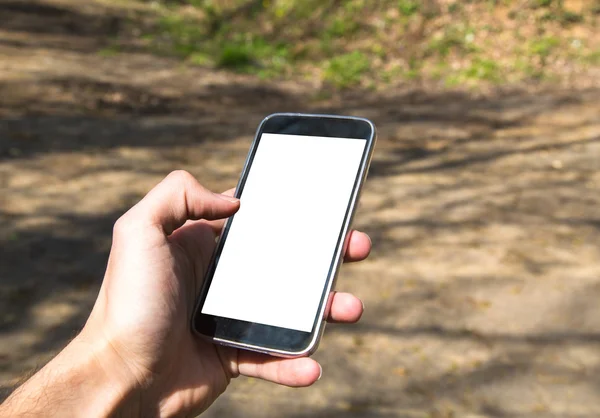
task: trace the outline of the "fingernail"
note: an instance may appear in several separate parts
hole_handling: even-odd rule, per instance
[[[317,380],[317,381],[321,379],[323,372],[322,366],[319,363],[320,372],[319,376]]]
[[[365,309],[365,305],[363,301],[361,300],[362,307],[363,313]]]
[[[216,194],[216,196],[217,196],[224,200],[228,201],[232,203],[238,203],[239,201],[240,200],[234,197],[221,194]]]

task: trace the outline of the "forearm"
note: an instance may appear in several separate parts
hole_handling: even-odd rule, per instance
[[[136,402],[128,402],[134,395],[135,382],[128,381],[127,372],[119,370],[119,361],[108,345],[100,346],[89,343],[81,336],[73,340],[64,350],[20,387],[0,406],[0,416],[55,416],[66,417],[71,416],[100,417],[118,414],[134,416],[139,415],[138,411],[132,410],[127,406]]]

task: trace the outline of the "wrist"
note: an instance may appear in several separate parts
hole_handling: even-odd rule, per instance
[[[109,344],[98,341],[90,341],[80,334],[67,347],[37,373],[13,393],[0,408],[0,415],[15,416],[25,415],[46,416],[70,416],[101,417],[117,415],[128,416],[140,416],[139,412],[135,407],[134,399],[139,386],[135,380],[130,378],[128,373],[119,366],[122,362]]]
[[[87,392],[82,394],[88,400],[89,414],[82,414],[82,416],[112,416],[116,414],[123,416],[140,416],[136,402],[132,402],[141,390],[141,382],[136,379],[109,340],[89,338],[83,332],[74,339],[59,357],[65,354],[65,359],[68,363],[70,356],[79,360],[72,368],[70,372],[74,384],[86,382],[79,387]]]

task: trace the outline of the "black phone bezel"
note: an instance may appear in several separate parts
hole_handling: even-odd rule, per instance
[[[289,353],[300,353],[306,350],[312,343],[319,324],[323,320],[318,313],[315,318],[311,332],[307,332],[206,314],[201,312],[232,222],[234,215],[226,222],[204,279],[204,283],[198,296],[192,322],[193,332],[219,342],[233,342],[246,346],[250,349],[262,348]],[[258,129],[236,190],[236,197],[241,198],[246,180],[263,133],[267,133],[329,137],[344,139],[362,139],[366,141],[360,167],[357,172],[353,191],[361,184],[362,167],[369,161],[375,134],[373,124],[366,119],[328,115],[286,114],[273,114],[264,119]],[[352,194],[349,200],[337,246],[332,254],[332,260],[317,313],[323,312],[323,304],[327,302],[328,283],[335,277],[336,255],[341,253],[338,247],[342,245],[348,218],[352,216]]]

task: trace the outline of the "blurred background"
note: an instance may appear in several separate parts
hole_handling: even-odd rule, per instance
[[[588,0],[262,0],[195,0],[151,1],[117,0],[0,0],[0,383],[10,387],[51,358],[82,326],[98,291],[110,246],[112,223],[170,170],[187,169],[209,188],[219,191],[234,187],[258,122],[272,111],[299,111],[359,115],[374,120],[380,138],[354,227],[370,233],[374,247],[370,260],[343,268],[337,289],[357,293],[367,304],[363,320],[356,326],[330,325],[316,358],[323,363],[324,376],[313,388],[293,390],[242,377],[234,381],[229,391],[205,414],[210,417],[595,417],[600,413],[600,1]]]

